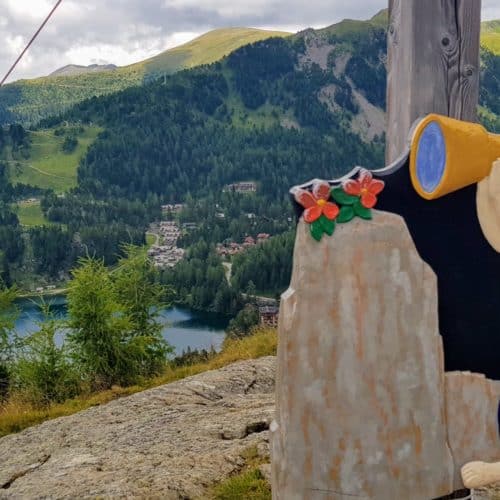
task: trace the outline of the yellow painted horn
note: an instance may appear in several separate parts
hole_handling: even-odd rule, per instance
[[[500,157],[500,135],[491,134],[481,125],[462,121],[435,114],[430,114],[419,122],[414,128],[411,140],[410,159],[410,172],[413,185],[416,191],[424,198],[430,200],[435,199],[480,181],[489,175],[494,161]]]

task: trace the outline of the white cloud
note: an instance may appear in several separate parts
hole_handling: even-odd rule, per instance
[[[5,3],[4,9],[13,16],[26,19],[28,18],[39,19],[48,14],[55,4],[47,0],[3,0]]]
[[[164,5],[167,10],[173,8],[177,9],[190,8],[196,8],[205,11],[214,12],[223,17],[232,17],[252,15],[257,12],[271,8],[273,4],[280,3],[275,0],[253,0],[250,2],[240,2],[233,0],[166,0]]]
[[[324,27],[345,18],[366,19],[388,5],[386,0],[274,0],[63,0],[55,14],[13,74],[10,80],[45,75],[66,64],[91,64],[97,61],[125,65],[154,55],[168,48],[181,44],[210,29],[231,26],[243,26],[296,31],[309,27]],[[0,77],[4,74],[57,0],[0,0],[2,6],[0,13]],[[500,7],[497,0],[483,0],[483,19],[500,18]]]

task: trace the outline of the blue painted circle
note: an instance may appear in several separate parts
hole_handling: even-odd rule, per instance
[[[446,164],[446,145],[443,133],[441,127],[437,122],[433,121],[428,124],[421,135],[418,146],[416,165],[416,172],[419,184],[424,191],[431,194],[438,186],[443,176]]]

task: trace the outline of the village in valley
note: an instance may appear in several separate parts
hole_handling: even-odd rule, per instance
[[[172,268],[185,256],[185,250],[177,245],[179,239],[184,232],[197,229],[198,224],[187,222],[179,224],[178,217],[186,205],[179,203],[161,205],[162,215],[165,220],[158,221],[151,224],[148,230],[148,234],[154,236],[155,241],[148,250],[148,254],[158,269]],[[258,233],[255,237],[251,235],[246,235],[243,240],[239,242],[229,239],[216,244],[216,253],[223,258],[229,258],[242,252],[253,246],[266,242],[272,236],[267,233]],[[256,193],[258,185],[254,182],[239,182],[225,186],[222,192],[230,192],[242,194]],[[216,212],[216,218],[225,219],[225,212]],[[257,217],[252,212],[245,215],[250,219]]]

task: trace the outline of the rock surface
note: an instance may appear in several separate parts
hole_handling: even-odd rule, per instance
[[[275,357],[268,358],[238,363],[216,372],[211,372],[132,396],[68,417],[59,418],[17,434],[0,439],[0,498],[121,498],[205,498],[206,487],[241,469],[244,462],[242,452],[255,445],[261,457],[268,458],[268,430],[256,432],[265,427],[274,411],[274,391]],[[500,487],[478,492],[477,500],[500,499]],[[270,481],[270,465],[260,465],[261,473]]]
[[[207,487],[240,470],[244,463],[241,453],[253,446],[265,454],[268,437],[267,429],[274,413],[275,357],[267,357],[256,360],[242,361],[219,370],[205,373],[153,389],[69,416],[49,421],[16,434],[0,438],[0,498],[82,498],[95,497],[160,498],[170,499],[203,497]]]

